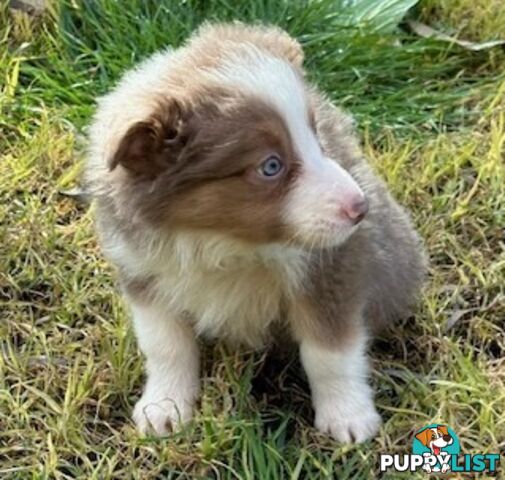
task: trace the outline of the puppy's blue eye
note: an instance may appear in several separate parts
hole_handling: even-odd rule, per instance
[[[280,173],[283,169],[283,165],[280,159],[277,156],[273,155],[267,158],[260,166],[258,169],[258,173],[266,177],[274,177]]]

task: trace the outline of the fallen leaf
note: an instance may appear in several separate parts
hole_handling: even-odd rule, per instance
[[[68,190],[61,190],[57,193],[64,196],[69,197],[80,203],[90,203],[91,199],[90,193],[84,189],[80,187],[75,187]]]
[[[489,49],[498,46],[505,45],[505,40],[494,40],[483,42],[473,42],[465,40],[461,40],[455,37],[443,33],[423,23],[413,20],[406,21],[406,23],[414,33],[424,38],[433,38],[438,40],[456,44],[466,49],[474,51],[479,51]]]

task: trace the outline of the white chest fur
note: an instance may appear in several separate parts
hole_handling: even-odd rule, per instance
[[[172,312],[191,319],[197,334],[212,338],[223,338],[231,342],[257,347],[264,343],[271,324],[280,317],[282,300],[291,298],[301,287],[306,270],[306,261],[302,252],[285,246],[275,245],[264,247],[255,247],[222,237],[205,233],[180,233],[162,241],[159,236],[153,236],[141,246],[132,247],[124,241],[105,242],[105,252],[132,276],[155,277],[155,302]]]

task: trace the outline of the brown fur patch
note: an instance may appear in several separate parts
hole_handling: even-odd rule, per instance
[[[156,280],[154,276],[142,277],[131,277],[123,272],[121,276],[121,286],[124,290],[131,298],[144,302],[150,299],[154,292],[154,288],[153,287]]]
[[[170,103],[146,121],[131,127],[114,156],[113,165],[123,165],[130,174],[131,189],[135,189],[137,201],[135,208],[154,224],[183,228],[213,230],[255,242],[282,240],[284,231],[281,214],[285,194],[297,172],[299,162],[293,150],[289,133],[279,114],[266,104],[242,96],[240,100],[227,97],[192,106],[192,110],[183,114]],[[262,178],[256,171],[263,161],[271,154],[278,155],[285,168],[277,179]],[[219,102],[226,104],[223,109]]]
[[[315,250],[311,255],[309,275],[306,281],[306,294],[294,304],[290,316],[291,322],[298,338],[311,338],[322,345],[334,348],[343,347],[347,344],[351,343],[364,327],[363,308],[367,299],[367,292],[364,287],[363,276],[370,258],[365,236],[360,230],[352,236],[352,241],[345,244],[335,252],[328,250]]]
[[[342,312],[333,307],[339,306],[336,302],[332,302],[325,304],[311,295],[304,294],[294,301],[290,306],[288,316],[293,334],[297,341],[306,340],[310,340],[324,347],[332,349],[334,348],[343,349],[348,345],[354,344],[354,341],[359,335],[364,322],[361,321],[360,310],[357,306],[353,306],[349,304],[343,304],[344,308]]]

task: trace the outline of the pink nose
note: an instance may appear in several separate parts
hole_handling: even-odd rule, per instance
[[[368,211],[369,207],[367,199],[363,196],[349,203],[349,204],[342,208],[342,213],[354,224],[358,224],[364,218]]]

